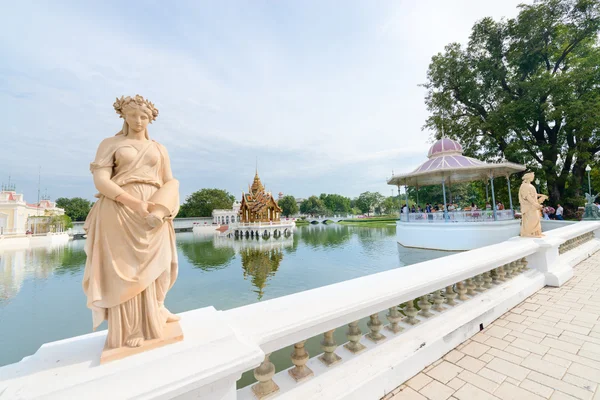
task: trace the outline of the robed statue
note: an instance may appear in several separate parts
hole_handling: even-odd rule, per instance
[[[547,199],[547,196],[542,194],[538,194],[535,188],[531,183],[535,177],[533,172],[528,172],[522,176],[522,183],[519,190],[519,199],[522,216],[520,237],[542,237],[541,218],[542,203]]]
[[[589,194],[585,192],[586,201],[584,213],[582,220],[600,220],[600,210],[596,204],[594,203],[596,199],[600,194],[594,195]]]
[[[123,127],[116,135],[103,140],[98,147],[95,159],[90,166],[98,197],[83,226],[87,234],[85,249],[87,257],[82,287],[87,297],[87,306],[92,310],[93,328],[97,328],[104,320],[108,320],[108,333],[101,363],[183,339],[178,322],[179,317],[169,312],[164,305],[166,294],[177,278],[178,266],[173,220],[179,209],[179,183],[173,176],[166,147],[149,138],[147,127],[158,115],[157,107],[139,95],[118,98],[114,105],[117,114],[124,119]]]

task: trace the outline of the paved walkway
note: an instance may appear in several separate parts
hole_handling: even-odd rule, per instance
[[[504,315],[471,339],[463,343],[386,396],[383,400],[456,400],[502,399],[509,400],[550,399],[554,400],[589,399],[600,400],[600,270],[600,252],[575,267],[575,277],[560,288],[544,288]]]

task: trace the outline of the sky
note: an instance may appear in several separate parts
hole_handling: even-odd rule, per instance
[[[122,123],[112,106],[116,96],[141,94],[155,104],[161,114],[149,128],[149,135],[168,149],[175,177],[181,182],[181,198],[207,186],[224,189],[239,197],[252,181],[256,164],[267,190],[302,197],[328,192],[354,197],[367,190],[389,195],[393,189],[385,183],[392,173],[409,172],[425,161],[432,133],[422,128],[428,115],[424,102],[426,74],[430,59],[450,42],[467,43],[472,25],[484,16],[513,18],[523,0],[390,0],[178,1],[14,1],[0,0],[0,142],[0,183],[8,183],[9,177],[29,203],[37,201],[38,173],[41,169],[41,191],[52,197],[81,197],[93,199],[94,189],[89,167],[100,141],[119,132]]]

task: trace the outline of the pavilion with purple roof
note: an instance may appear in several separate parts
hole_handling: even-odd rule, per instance
[[[430,213],[417,212],[404,214],[398,224],[400,227],[413,223],[426,223],[452,223],[457,228],[461,227],[464,232],[466,224],[485,224],[485,230],[489,232],[491,223],[498,224],[498,229],[505,225],[515,225],[517,229],[503,229],[507,232],[518,234],[518,222],[514,218],[514,213],[509,178],[511,174],[524,171],[525,166],[509,162],[489,163],[469,157],[463,155],[463,147],[457,142],[448,138],[442,138],[434,143],[429,150],[427,160],[410,173],[392,176],[386,183],[399,187],[405,187],[412,186],[417,188],[430,185],[441,185],[443,189],[444,204],[447,204],[446,195],[446,188],[453,184],[474,181],[490,182],[492,195],[492,210],[465,210],[447,211],[444,206],[444,212]],[[510,209],[498,211],[495,206],[494,178],[505,178],[508,185]],[[445,250],[461,250],[464,248],[445,248]],[[481,230],[472,225],[468,229]],[[406,189],[406,204],[408,204],[408,195]],[[454,245],[460,247],[469,247],[466,245]],[[430,248],[426,246],[407,246]],[[411,231],[419,229],[415,226]]]

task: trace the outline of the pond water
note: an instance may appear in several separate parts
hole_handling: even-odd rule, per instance
[[[425,250],[409,250],[398,246],[395,237],[395,225],[375,228],[334,224],[298,227],[293,237],[268,240],[238,240],[185,233],[176,234],[179,260],[179,278],[165,300],[167,307],[175,313],[211,305],[222,310],[244,305],[411,264],[447,255],[451,253]],[[44,343],[91,332],[92,321],[81,286],[85,261],[84,240],[77,240],[56,248],[40,248],[12,251],[0,251],[0,365],[13,363],[34,352]]]

